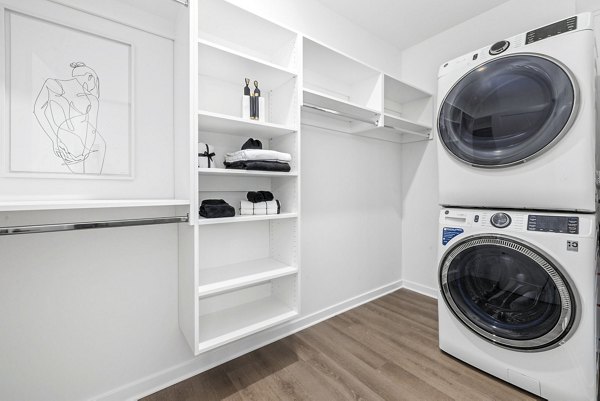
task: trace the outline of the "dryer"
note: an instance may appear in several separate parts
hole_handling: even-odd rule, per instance
[[[596,191],[595,62],[596,53],[590,13],[584,13],[498,42],[444,63],[438,71],[437,129],[440,204],[450,206],[585,211],[596,211]]]
[[[486,372],[551,401],[596,401],[597,387],[596,304],[597,223],[595,214],[580,214],[472,209],[442,209],[439,221],[439,289],[438,304],[440,349]]]

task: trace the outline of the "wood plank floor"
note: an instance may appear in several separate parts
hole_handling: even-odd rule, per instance
[[[342,314],[147,397],[142,401],[206,401],[217,400],[240,401],[301,400],[327,401],[364,400],[392,400],[429,401],[458,400],[462,401],[537,400],[541,399],[483,373],[441,352],[437,342],[437,308],[435,300],[407,290],[401,290]]]

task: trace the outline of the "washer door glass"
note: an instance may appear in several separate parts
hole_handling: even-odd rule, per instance
[[[515,164],[535,155],[551,144],[562,133],[574,112],[575,104],[575,92],[574,85],[566,71],[555,63],[543,57],[530,55],[514,55],[499,58],[491,61],[468,73],[451,89],[441,105],[438,121],[440,139],[448,151],[464,162],[481,167],[495,167]]]
[[[575,318],[575,304],[572,291],[557,268],[549,260],[527,244],[507,237],[495,236],[477,236],[460,242],[447,252],[440,266],[440,282],[444,299],[451,310],[466,326],[489,341],[508,347],[525,350],[534,350],[548,347],[556,343],[566,335],[572,326]]]

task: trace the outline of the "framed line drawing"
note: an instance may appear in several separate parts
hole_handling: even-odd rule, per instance
[[[6,10],[5,17],[6,47],[6,111],[8,115],[8,126],[3,143],[8,144],[5,156],[8,176],[45,178],[133,179],[133,84],[132,45],[28,15]]]

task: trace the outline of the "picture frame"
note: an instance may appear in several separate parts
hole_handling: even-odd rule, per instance
[[[5,127],[3,134],[4,162],[3,175],[8,177],[100,179],[134,179],[133,44],[32,15],[4,9],[5,52],[4,74],[5,78]]]

